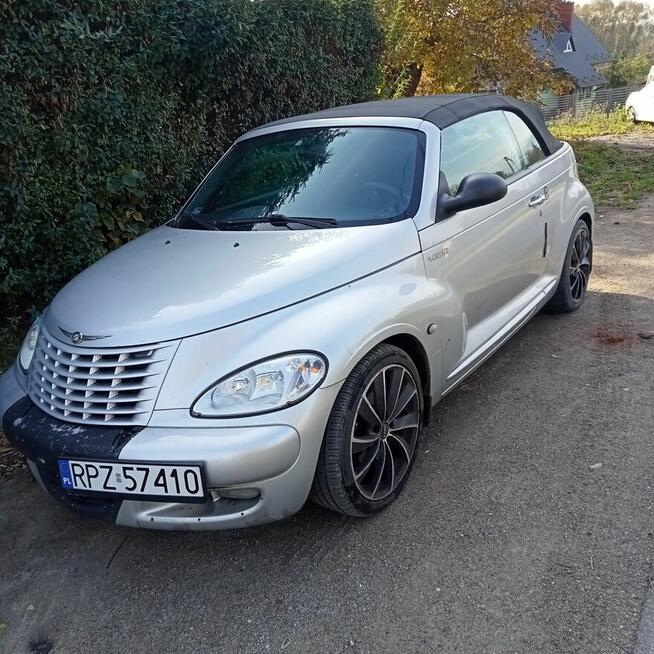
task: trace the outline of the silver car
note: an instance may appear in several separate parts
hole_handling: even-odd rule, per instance
[[[329,509],[353,516],[373,515],[399,497],[418,455],[421,430],[434,406],[543,307],[556,312],[574,312],[583,302],[592,265],[593,202],[578,176],[573,150],[550,135],[536,106],[498,95],[445,95],[352,105],[273,123],[244,134],[212,169],[175,219],[106,256],[67,284],[28,332],[15,364],[0,380],[0,411],[6,436],[27,457],[32,473],[49,494],[76,511],[129,526],[165,529],[223,529],[258,524],[290,516],[310,498]]]

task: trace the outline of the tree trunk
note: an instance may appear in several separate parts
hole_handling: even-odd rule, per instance
[[[414,96],[419,85],[423,69],[418,63],[412,63],[407,68],[407,83],[402,94],[405,97],[410,97]]]

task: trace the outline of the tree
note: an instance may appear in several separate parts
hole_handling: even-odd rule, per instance
[[[612,87],[618,87],[645,83],[652,64],[652,57],[641,54],[630,57],[622,57],[616,60],[611,67],[609,82]]]
[[[529,33],[536,28],[550,36],[556,28],[556,17],[552,10],[552,0],[377,0],[381,22],[385,32],[385,47],[382,63],[383,80],[381,94],[389,97],[410,96],[416,93],[465,92],[492,90],[533,99],[541,88],[547,87],[563,92],[571,87],[570,82],[537,58],[530,44]]]
[[[615,3],[611,0],[592,0],[587,4],[579,7],[577,13],[584,21],[609,51],[618,59],[623,59],[643,55],[654,57],[654,11],[647,4],[633,0],[625,0]]]

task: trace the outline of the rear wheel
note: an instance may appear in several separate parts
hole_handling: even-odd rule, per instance
[[[592,268],[592,242],[589,228],[583,220],[579,220],[575,226],[570,240],[557,290],[546,306],[547,311],[559,313],[567,313],[575,311],[581,306],[586,294],[589,278]]]
[[[635,110],[633,106],[627,108],[627,115],[629,120],[635,124],[639,122],[637,119]]]
[[[329,419],[319,458],[312,491],[312,498],[318,503],[332,510],[352,516],[370,515],[384,508],[397,497],[406,483],[417,454],[424,409],[419,373],[410,357],[403,351],[391,345],[381,344],[368,353],[357,365],[346,380],[337,397]]]

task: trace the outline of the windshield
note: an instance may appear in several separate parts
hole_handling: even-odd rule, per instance
[[[245,140],[235,145],[213,170],[176,220],[177,227],[201,229],[267,229],[345,226],[388,222],[414,216],[419,203],[424,155],[424,133],[408,129],[381,127],[349,127],[297,129],[273,133]],[[305,222],[293,223],[293,217]]]

